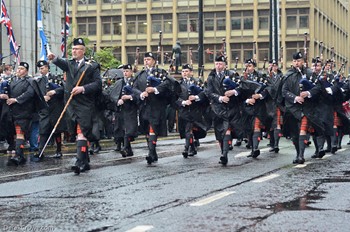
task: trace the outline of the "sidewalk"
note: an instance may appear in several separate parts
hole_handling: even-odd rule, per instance
[[[65,153],[75,153],[76,149],[76,143],[71,143],[63,142],[62,147],[62,152]],[[100,144],[102,148],[111,148],[116,147],[116,145],[113,138],[111,139],[104,139],[100,140]],[[159,137],[159,140],[177,139],[180,138],[178,132],[171,132],[170,134],[169,132],[167,137]],[[132,144],[139,143],[146,143],[145,136],[143,135],[139,135],[132,143]],[[48,145],[45,150],[45,153],[51,154],[50,153],[54,154],[55,150],[55,145]],[[0,156],[7,156],[6,151],[7,147],[4,147],[0,148]],[[29,148],[24,148],[25,154],[29,154],[34,152],[29,152]]]

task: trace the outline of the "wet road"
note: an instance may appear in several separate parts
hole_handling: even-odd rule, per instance
[[[0,231],[181,231],[348,231],[350,227],[350,146],[344,144],[342,150],[335,155],[328,155],[321,159],[309,159],[314,151],[313,146],[306,149],[307,162],[303,165],[291,165],[294,154],[291,142],[284,139],[281,142],[281,150],[279,154],[269,153],[266,146],[267,140],[261,142],[262,154],[256,159],[247,158],[249,151],[243,147],[235,148],[230,153],[228,166],[222,168],[219,163],[218,148],[212,135],[201,142],[197,156],[184,159],[181,155],[183,141],[175,139],[159,141],[158,148],[160,158],[158,163],[150,166],[144,161],[147,151],[144,143],[134,144],[135,157],[126,159],[112,150],[105,149],[102,153],[91,157],[92,170],[75,177],[68,168],[74,161],[73,154],[67,155],[61,160],[48,159],[41,163],[30,163],[18,168],[5,166],[6,157],[1,157],[0,178]]]

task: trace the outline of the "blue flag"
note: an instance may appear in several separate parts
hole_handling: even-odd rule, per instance
[[[40,35],[41,41],[41,45],[40,60],[46,60],[47,62],[47,52],[48,46],[47,39],[44,32],[43,27],[42,18],[42,14],[41,9],[40,0],[38,0],[37,7],[37,22],[38,30]]]

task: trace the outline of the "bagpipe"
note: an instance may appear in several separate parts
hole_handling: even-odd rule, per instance
[[[9,92],[9,82],[7,81],[2,81],[0,85],[0,94],[8,94]]]
[[[315,83],[312,81],[311,77],[309,77],[305,74],[303,74],[301,70],[299,69],[301,68],[296,67],[297,71],[301,74],[302,77],[300,81],[299,82],[299,88],[301,92],[305,91],[309,91],[310,90],[314,87],[315,87]]]
[[[249,79],[243,79],[240,83],[242,89],[249,90],[254,92],[254,94],[259,94],[263,92],[269,84],[269,80],[266,75],[263,75],[259,74],[255,75],[250,74],[251,78]]]
[[[128,84],[130,83],[126,84],[127,85],[123,86],[121,95],[123,96],[124,95],[131,95],[133,92],[133,88],[132,84]]]
[[[58,75],[56,76],[50,76],[47,83],[46,82],[46,87],[47,91],[54,90],[62,86],[63,85],[63,81],[62,76]]]
[[[148,72],[147,81],[147,87],[156,87],[161,84],[161,83],[167,79],[168,73],[164,70],[157,67],[156,68],[149,73]]]
[[[232,79],[232,78],[228,76],[224,78],[223,82],[223,86],[225,91],[233,90],[239,86],[239,80],[236,81],[236,79]]]
[[[203,91],[202,83],[201,83],[199,78],[198,81],[196,79],[192,78],[191,77],[190,84],[188,87],[188,94],[191,95],[197,95]]]

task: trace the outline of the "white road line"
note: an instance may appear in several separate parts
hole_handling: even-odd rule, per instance
[[[270,150],[271,148],[272,147],[268,147],[266,148],[260,149],[261,152],[265,152]]]
[[[347,150],[347,148],[344,148],[337,150],[337,152],[342,152]]]
[[[236,158],[241,157],[248,157],[246,156],[250,155],[251,151],[246,151],[248,152],[241,152],[234,156],[234,157],[238,157]]]
[[[150,230],[154,228],[152,225],[139,225],[141,226],[137,226],[131,229],[126,231],[127,232],[145,232]]]
[[[303,164],[299,164],[293,167],[294,168],[303,168],[312,163],[313,162],[306,162]]]
[[[35,171],[20,173],[12,174],[10,175],[0,176],[0,179],[5,178],[19,176],[31,174],[43,172],[49,171],[53,171],[63,169],[61,168],[53,168],[49,169],[46,169]]]
[[[328,154],[326,156],[325,154],[322,158],[322,159],[326,159],[332,156]]]
[[[228,191],[230,192],[223,192],[209,197],[190,204],[190,206],[202,206],[210,203],[225,197],[230,195],[234,193],[233,191]]]
[[[252,181],[252,182],[257,183],[259,183],[267,181],[275,178],[281,176],[278,174],[273,174],[263,177],[257,179]]]

